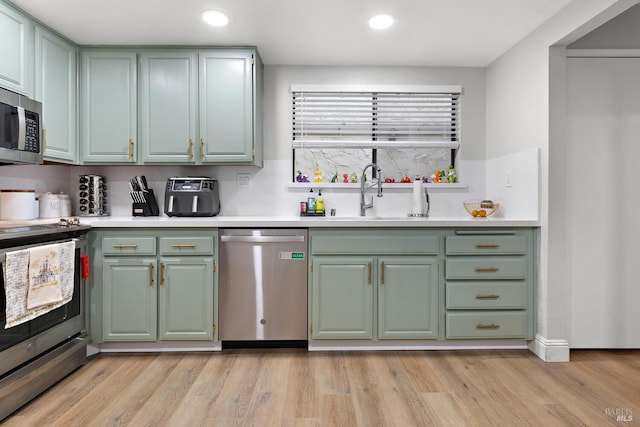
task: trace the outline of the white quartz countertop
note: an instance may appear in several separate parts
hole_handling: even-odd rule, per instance
[[[383,217],[325,217],[321,218],[307,217],[275,217],[241,216],[191,217],[122,217],[108,216],[106,217],[80,217],[81,222],[97,228],[122,227],[187,227],[252,228],[298,227],[305,228],[366,227],[396,227],[400,228],[449,227],[536,227],[540,226],[539,220],[531,219],[481,218],[473,218],[468,216],[452,217],[438,217],[420,218],[398,217],[389,218]]]

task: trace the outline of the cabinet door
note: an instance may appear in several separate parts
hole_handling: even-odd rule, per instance
[[[143,52],[141,56],[140,101],[142,163],[176,162],[191,163],[195,162],[195,156],[200,154],[196,139],[197,77],[197,67],[196,54],[187,52]]]
[[[77,51],[76,47],[40,27],[36,27],[35,34],[36,38],[35,45],[36,49],[35,64],[36,73],[35,90],[36,99],[42,101],[42,135],[45,159],[68,163],[77,163],[76,107],[77,103],[76,94],[77,71],[76,64]]]
[[[438,257],[383,257],[378,259],[378,339],[436,339],[438,335]]]
[[[124,51],[104,51],[82,51],[81,56],[81,145],[82,161],[88,163],[136,163],[137,111],[137,98],[136,53]]]
[[[221,50],[199,53],[199,107],[200,139],[198,143],[198,159],[204,163],[251,163],[253,159],[253,58],[251,51]]]
[[[25,16],[19,13],[7,5],[0,3],[0,85],[10,90],[26,95],[30,95],[31,85],[29,80],[31,63],[30,59],[33,54],[33,40],[31,36],[31,21]]]
[[[159,316],[160,340],[211,340],[213,336],[214,297],[213,258],[186,257],[161,258],[159,284]]]
[[[372,257],[335,257],[313,257],[312,290],[312,301],[311,305],[312,317],[311,339],[372,339],[374,266]]]
[[[103,341],[155,341],[157,337],[157,306],[156,259],[116,258],[103,261]]]

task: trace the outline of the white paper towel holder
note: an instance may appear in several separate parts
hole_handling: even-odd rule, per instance
[[[428,192],[427,187],[424,187],[424,196],[421,201],[422,208],[423,212],[416,213],[414,208],[414,212],[408,214],[407,216],[411,218],[423,218],[429,216],[430,204],[429,196]],[[416,182],[414,182],[414,186],[418,181],[416,178]],[[422,187],[422,183],[420,180],[420,187]],[[418,188],[413,188],[416,189]]]

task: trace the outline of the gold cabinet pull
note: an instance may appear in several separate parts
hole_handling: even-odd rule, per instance
[[[476,248],[481,249],[495,249],[500,247],[500,245],[498,244],[476,244]]]
[[[499,270],[499,268],[495,267],[485,267],[487,268],[481,267],[476,267],[475,270],[475,272],[481,273],[485,273],[498,272]]]
[[[115,249],[135,249],[139,246],[136,244],[115,244],[111,246]]]
[[[192,160],[193,158],[193,142],[191,138],[189,139],[188,148],[188,152],[189,160]]]
[[[130,159],[133,159],[133,154],[134,142],[132,138],[129,138],[128,155]]]
[[[490,324],[484,324],[480,323],[476,325],[476,329],[499,329],[500,327],[500,325],[492,323]]]
[[[385,282],[385,264],[383,260],[381,263],[381,285],[384,286]]]
[[[154,271],[153,263],[149,263],[149,271],[150,271],[149,275],[149,279],[150,287],[153,287],[154,281],[154,277],[153,269]]]
[[[202,138],[201,138],[199,142],[200,142],[199,146],[200,154],[200,159],[203,160],[204,158],[204,142]]]
[[[213,271],[214,273],[217,272],[217,262],[214,261],[213,264]]]
[[[475,299],[480,300],[494,300],[499,299],[500,296],[498,295],[492,294],[484,295],[478,294],[480,295],[476,295]]]
[[[367,278],[369,286],[370,285],[372,280],[372,263],[371,260],[368,264],[368,280]]]
[[[196,248],[196,244],[172,244],[171,247],[175,249],[187,248],[191,248],[192,249]]]
[[[160,285],[163,285],[164,283],[164,270],[165,266],[164,263],[160,263]]]

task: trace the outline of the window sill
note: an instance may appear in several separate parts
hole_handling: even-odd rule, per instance
[[[288,183],[286,187],[291,191],[300,191],[307,190],[311,188],[320,188],[324,190],[335,190],[358,191],[360,190],[360,183],[334,183],[322,182],[318,183],[311,182],[307,183]],[[464,191],[468,190],[468,185],[461,183],[426,183],[422,185],[430,190],[455,191]],[[412,191],[413,183],[383,183],[382,186],[385,191]]]

